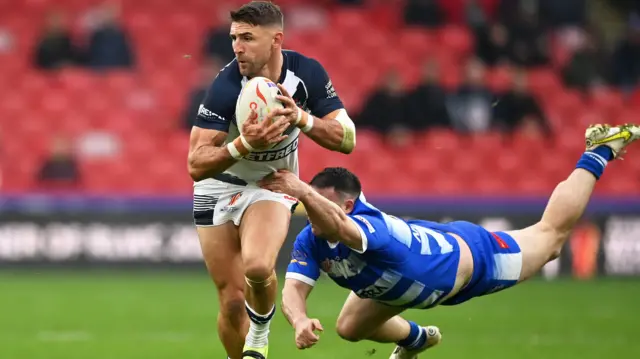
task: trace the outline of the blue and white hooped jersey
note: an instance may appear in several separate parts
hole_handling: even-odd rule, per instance
[[[304,282],[313,286],[320,275],[321,270],[340,286],[351,290],[361,298],[371,298],[383,303],[393,306],[424,309],[435,306],[450,293],[454,286],[460,257],[459,246],[454,237],[433,227],[442,226],[434,222],[416,220],[406,221],[382,212],[367,202],[362,194],[355,202],[354,210],[348,215],[360,229],[363,240],[363,251],[356,251],[341,243],[331,244],[325,240],[314,236],[309,225],[302,230],[296,239],[286,277]]]
[[[278,82],[284,86],[299,107],[317,117],[321,118],[344,107],[333,86],[331,79],[321,64],[316,60],[291,50],[283,50],[283,64],[280,78]],[[226,144],[239,136],[240,132],[236,125],[235,112],[238,96],[249,79],[241,75],[237,60],[233,60],[220,71],[207,91],[203,102],[200,106],[195,123],[196,127],[216,130],[228,133]],[[287,131],[288,138],[269,150],[253,152],[237,162],[225,172],[246,181],[253,182],[258,180],[278,169],[286,169],[294,173],[298,174],[298,138],[300,131],[297,127],[291,126]],[[209,180],[204,180],[198,183],[206,184]]]

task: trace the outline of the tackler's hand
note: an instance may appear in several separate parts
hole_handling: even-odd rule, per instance
[[[299,179],[299,177],[292,173],[286,170],[279,170],[258,181],[258,185],[262,188],[278,193],[286,194],[296,198],[298,198],[308,190],[308,185]]]
[[[299,349],[306,349],[311,347],[319,341],[320,337],[317,332],[323,332],[323,327],[318,319],[314,319],[304,318],[295,323],[295,337],[296,347]]]

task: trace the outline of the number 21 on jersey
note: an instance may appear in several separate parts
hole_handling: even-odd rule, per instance
[[[421,254],[426,255],[431,255],[432,253],[430,246],[429,236],[434,238],[440,248],[440,254],[444,254],[449,253],[453,251],[453,246],[448,242],[443,234],[435,231],[429,228],[422,227],[414,224],[409,224],[410,227],[414,236],[421,244]]]

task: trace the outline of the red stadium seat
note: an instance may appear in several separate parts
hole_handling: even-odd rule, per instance
[[[534,69],[529,71],[528,75],[528,79],[529,87],[533,93],[540,95],[554,93],[562,88],[562,86],[557,74],[553,69]]]
[[[624,100],[620,91],[607,88],[599,88],[592,91],[589,99],[590,105],[608,118],[615,120],[620,114],[622,112],[624,104]]]
[[[461,144],[463,141],[460,136],[451,130],[441,129],[433,129],[426,132],[416,134],[418,143],[417,145],[420,151],[431,151],[435,153],[441,152],[445,154],[463,147]]]
[[[511,70],[506,67],[494,67],[487,75],[486,83],[490,90],[491,90],[495,93],[503,93],[507,91],[511,88],[512,82]]]
[[[399,42],[395,45],[397,46],[414,59],[421,59],[425,58],[430,54],[434,52],[438,45],[437,33],[422,29],[409,28],[402,31],[399,36]]]
[[[53,136],[62,135],[74,138],[90,131],[103,130],[121,138],[123,155],[107,160],[81,160],[88,192],[189,195],[192,183],[185,169],[189,134],[176,125],[186,105],[188,91],[201,63],[202,42],[208,29],[219,24],[217,14],[221,4],[207,0],[184,0],[179,8],[170,0],[138,0],[123,2],[123,22],[135,49],[138,66],[130,71],[117,70],[99,74],[84,69],[70,68],[45,73],[32,69],[33,48],[51,1],[8,2],[0,0],[4,10],[1,27],[12,33],[13,43],[10,52],[0,54],[0,100],[1,150],[4,160],[2,189],[28,191],[39,187],[34,178]],[[626,98],[620,91],[608,87],[599,88],[586,95],[564,88],[557,67],[527,69],[529,89],[540,101],[557,136],[540,152],[540,140],[516,134],[504,140],[499,132],[461,136],[450,130],[437,129],[415,135],[415,143],[403,148],[388,148],[380,134],[359,128],[357,149],[348,156],[325,150],[302,135],[300,146],[300,172],[305,180],[327,166],[346,166],[361,175],[366,193],[409,196],[417,193],[438,195],[481,194],[548,195],[555,185],[569,173],[584,150],[583,133],[587,125],[600,122],[617,123],[635,122],[640,108],[640,90]],[[397,67],[408,89],[419,81],[424,62],[432,58],[440,64],[440,82],[450,91],[460,84],[463,65],[473,49],[473,36],[464,23],[464,2],[460,0],[439,2],[454,22],[433,30],[403,27],[401,19],[402,5],[375,2],[364,8],[341,8],[326,1],[330,22],[325,30],[288,34],[286,46],[317,58],[328,71],[339,94],[353,118],[357,116],[365,96],[378,86],[386,70]],[[596,192],[625,196],[640,193],[640,160],[610,165]],[[65,0],[56,5],[77,20],[72,25],[73,34],[83,35],[81,15],[93,5],[82,0]],[[488,71],[486,83],[494,91],[503,92],[511,88],[511,74],[508,68],[496,67]],[[571,53],[561,40],[552,48],[554,65],[564,63]],[[498,0],[481,0],[481,4],[490,20]],[[282,6],[294,6],[301,0],[286,0]],[[630,148],[629,158],[640,154],[640,149]],[[366,34],[355,40],[346,38],[348,34]],[[243,0],[230,0],[233,5],[242,4]]]
[[[441,47],[449,47],[456,55],[461,57],[470,54],[474,45],[472,36],[468,28],[460,26],[446,25],[439,30],[439,43]]]

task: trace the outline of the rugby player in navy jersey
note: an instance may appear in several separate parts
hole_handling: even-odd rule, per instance
[[[298,200],[294,198],[257,187],[256,181],[282,167],[297,175],[298,169],[298,139],[301,132],[324,148],[349,154],[355,147],[355,129],[325,70],[319,62],[296,52],[283,49],[283,15],[277,6],[269,2],[251,2],[231,12],[230,38],[236,58],[221,70],[210,87],[199,110],[191,135],[188,168],[194,182],[194,218],[206,266],[218,290],[220,309],[218,320],[218,333],[230,359],[267,358],[269,325],[275,310],[277,281],[274,270],[277,255],[286,237],[292,211]],[[278,97],[286,108],[272,111],[260,124],[248,118],[239,129],[235,117],[237,100],[245,82],[256,76],[266,77],[278,85],[283,96]]]
[[[582,216],[595,185],[609,162],[623,154],[626,146],[640,137],[640,127],[633,125],[616,126],[596,125],[586,130],[586,149],[570,176],[556,187],[539,222],[524,229],[505,232],[490,232],[480,226],[464,221],[441,223],[418,220],[403,220],[380,211],[364,199],[358,178],[344,168],[328,168],[316,175],[308,185],[289,172],[281,171],[265,178],[260,184],[263,188],[297,197],[306,208],[310,223],[297,237],[286,277],[282,301],[283,312],[294,328],[296,345],[301,349],[313,346],[320,339],[314,330],[323,330],[319,321],[308,317],[306,300],[321,272],[325,272],[335,283],[352,291],[340,313],[337,323],[338,335],[349,341],[369,340],[382,343],[397,343],[390,359],[414,359],[423,351],[439,342],[442,337],[437,327],[422,327],[398,316],[407,309],[427,309],[439,305],[456,305],[477,297],[497,292],[532,277],[549,261],[559,256],[560,251],[577,221]]]

